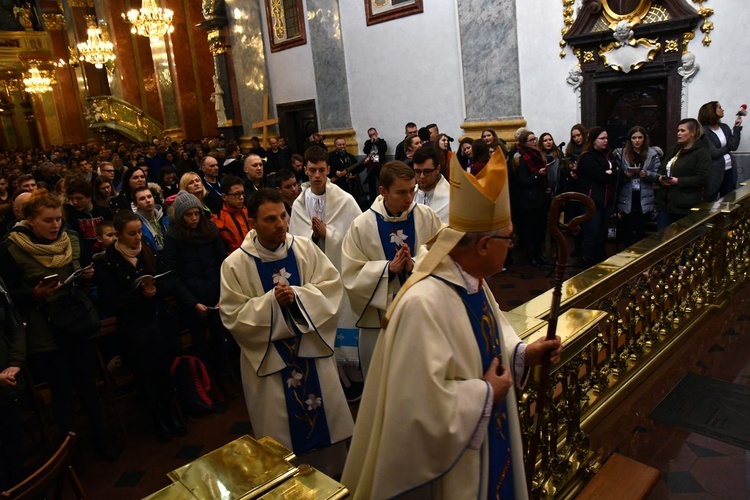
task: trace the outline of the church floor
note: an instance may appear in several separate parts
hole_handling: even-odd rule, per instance
[[[661,472],[661,479],[649,499],[731,499],[750,498],[750,451],[713,439],[652,421],[647,416],[688,371],[750,387],[750,284],[737,291],[727,308],[710,318],[675,358],[657,371],[650,387],[636,392],[606,424],[590,432],[592,447],[600,457],[606,457],[615,451],[656,468]],[[105,498],[113,500],[141,498],[169,484],[166,473],[238,437],[251,431],[243,397],[230,401],[226,413],[207,416],[188,423],[189,434],[164,445],[151,436],[144,420],[137,417],[134,409],[124,413],[129,435],[126,441],[127,447],[115,463],[96,460],[83,438],[79,451],[77,466],[83,483],[92,498]],[[490,284],[504,310],[508,310],[550,288],[553,279],[546,277],[552,267],[539,270],[526,265],[521,255],[506,272],[490,279]]]

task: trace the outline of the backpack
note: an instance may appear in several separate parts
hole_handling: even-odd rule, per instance
[[[175,357],[170,367],[170,371],[178,399],[184,412],[188,414],[206,414],[215,410],[214,403],[209,394],[211,390],[211,383],[205,364],[196,356],[183,355]]]

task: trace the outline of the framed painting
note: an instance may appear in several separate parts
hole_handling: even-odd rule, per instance
[[[302,4],[302,0],[265,0],[266,15],[269,39],[271,44],[271,53],[306,44],[305,18]]]
[[[423,0],[365,0],[366,16],[366,22],[368,26],[423,12]]]

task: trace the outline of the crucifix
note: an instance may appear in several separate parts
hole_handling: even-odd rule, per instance
[[[279,122],[278,118],[269,118],[269,95],[264,93],[263,102],[263,120],[252,124],[252,128],[261,128],[262,126],[263,131],[260,138],[262,145],[267,146],[268,137],[268,127],[278,124]]]

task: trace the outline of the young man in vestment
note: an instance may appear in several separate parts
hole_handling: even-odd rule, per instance
[[[415,188],[415,172],[403,162],[393,161],[383,165],[380,176],[380,195],[368,210],[355,219],[344,239],[342,246],[342,279],[353,309],[358,318],[357,325],[360,329],[359,342],[359,355],[365,377],[380,328],[380,320],[395,295],[411,273],[413,266],[413,258],[420,246],[426,244],[440,229],[441,221],[435,212],[427,206],[414,204]]]
[[[275,189],[261,188],[251,199],[248,207],[251,229],[239,250],[229,255],[222,265],[220,311],[223,323],[236,339],[241,349],[241,367],[243,386],[251,423],[256,437],[268,435],[299,455],[343,441],[352,436],[353,422],[337,373],[336,363],[333,356],[338,314],[343,294],[339,273],[318,247],[308,239],[287,234],[288,220],[282,197]]]
[[[319,246],[337,270],[341,271],[341,248],[343,238],[355,219],[361,214],[358,204],[351,195],[329,180],[328,152],[316,146],[311,146],[305,153],[305,171],[310,180],[309,186],[305,186],[301,195],[294,201],[289,229],[291,234],[308,237]],[[342,369],[341,375],[342,383],[347,391],[347,399],[351,401],[359,399],[363,379],[359,370],[359,357],[357,351],[357,343],[358,331],[356,325],[357,318],[351,308],[348,298],[344,296],[339,317],[336,347],[337,358]],[[353,384],[356,390],[350,395],[348,391]]]
[[[539,340],[529,345],[522,343],[502,314],[485,279],[499,271],[514,240],[510,211],[507,169],[502,151],[498,151],[476,179],[455,164],[451,173],[450,225],[443,228],[415,266],[414,271],[388,310],[373,357],[342,481],[357,499],[392,498],[408,492],[410,498],[474,499],[479,498],[527,498],[521,437],[515,389],[522,384],[528,365],[538,364],[547,351],[555,363],[563,350],[559,338],[551,341]]]
[[[430,147],[419,148],[414,154],[412,166],[415,172],[418,188],[415,198],[416,203],[427,205],[435,211],[443,223],[448,223],[450,194],[450,184],[440,172],[439,158],[434,148]]]

